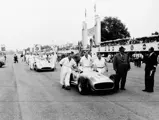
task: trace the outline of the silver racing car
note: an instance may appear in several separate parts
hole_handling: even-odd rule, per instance
[[[54,71],[55,67],[56,66],[47,60],[44,60],[37,58],[34,59],[34,65],[33,63],[34,70],[39,71],[51,70]]]
[[[83,71],[80,69],[74,69],[71,74],[70,79],[70,85],[74,85],[78,87],[77,88],[80,94],[85,95],[83,94],[88,94],[89,91],[94,91],[113,90],[115,86],[114,82],[114,78],[113,77],[109,77],[99,73],[98,72],[93,70],[87,71]]]

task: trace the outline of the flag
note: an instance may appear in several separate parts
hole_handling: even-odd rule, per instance
[[[87,17],[87,10],[85,8],[85,17]]]
[[[96,4],[94,4],[94,13],[96,13]]]

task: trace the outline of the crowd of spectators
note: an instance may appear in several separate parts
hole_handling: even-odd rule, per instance
[[[155,36],[147,37],[145,37],[133,39],[126,39],[114,40],[103,42],[102,41],[101,46],[112,46],[123,45],[138,44],[146,43],[159,42],[159,35]],[[81,47],[77,45],[75,46],[71,46],[59,47],[58,50],[79,50],[80,48],[78,47]]]
[[[108,41],[101,43],[101,46],[109,46],[124,45],[137,44],[146,43],[159,42],[159,36],[153,36],[149,37],[145,37],[133,39],[123,39],[111,41]]]

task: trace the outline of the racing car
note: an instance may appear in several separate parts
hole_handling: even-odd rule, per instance
[[[35,58],[34,61],[33,67],[35,71],[48,71],[49,70],[54,71],[55,69],[55,65],[53,64],[51,64],[53,63],[45,59]]]
[[[80,69],[73,69],[71,74],[70,77],[70,85],[72,86],[76,86],[78,90],[78,91],[80,94],[85,95],[89,93],[91,91],[99,91],[114,90],[115,86],[114,79],[113,75],[112,75],[109,77],[99,73],[98,72],[93,70],[87,71],[83,71]]]
[[[5,66],[5,59],[2,55],[0,58],[0,66],[1,68],[4,64]]]

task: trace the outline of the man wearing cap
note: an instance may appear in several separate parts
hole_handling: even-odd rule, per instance
[[[71,54],[67,57],[64,58],[59,62],[62,68],[61,67],[60,81],[60,82],[62,86],[62,88],[66,88],[64,89],[69,90],[71,89],[70,86],[70,76],[72,68],[73,67],[77,66],[76,65],[76,63],[72,57],[73,57],[73,52],[71,52]]]
[[[121,79],[121,88],[120,88],[121,90],[125,90],[125,85],[126,81],[127,73],[130,69],[130,63],[128,55],[124,53],[125,49],[124,47],[120,47],[119,49],[119,53],[117,53],[114,57],[113,63],[113,67],[116,72],[116,82],[115,80],[116,91],[117,91],[119,90],[119,85]]]
[[[154,48],[152,46],[149,50],[149,56],[146,58],[145,63],[145,89],[142,91],[147,92],[154,92],[154,76],[156,71],[157,63],[158,65],[157,60],[157,56],[154,52]]]
[[[87,53],[89,52],[85,52],[84,56],[82,57],[79,64],[81,65],[84,71],[92,70],[91,69],[92,65],[92,60],[91,56]]]
[[[98,72],[103,74],[103,72],[104,74],[106,70],[108,73],[108,68],[106,62],[106,60],[102,57],[100,53],[98,51],[97,56],[98,57],[94,60],[93,64],[96,69]]]

